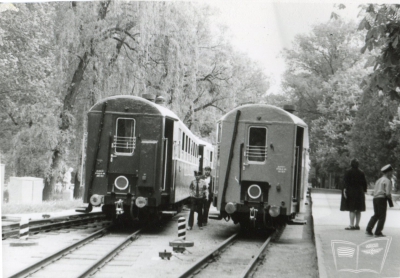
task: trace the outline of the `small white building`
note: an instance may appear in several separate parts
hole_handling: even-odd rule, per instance
[[[10,180],[8,188],[9,196],[9,203],[41,203],[43,198],[43,192],[44,184],[42,178],[28,177],[10,177]]]

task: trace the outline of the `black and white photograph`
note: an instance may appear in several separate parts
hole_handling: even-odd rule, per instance
[[[319,278],[400,277],[400,186],[396,178],[400,165],[400,4],[392,1],[370,3],[364,2],[243,0],[155,1],[118,0],[78,1],[0,1],[0,121],[1,277],[64,278],[90,277],[95,278],[277,277],[282,278],[302,277]]]

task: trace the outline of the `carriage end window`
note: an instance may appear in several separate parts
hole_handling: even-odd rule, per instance
[[[135,120],[130,118],[118,118],[116,122],[116,131],[113,142],[112,146],[114,149],[116,154],[127,155],[133,155],[136,146],[135,127]]]
[[[267,157],[267,129],[263,127],[250,127],[249,129],[248,140],[248,144],[246,147],[246,152],[248,160],[248,161],[261,162],[265,161]]]

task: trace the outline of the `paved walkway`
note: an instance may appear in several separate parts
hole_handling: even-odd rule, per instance
[[[400,202],[395,202],[394,208],[388,208],[385,226],[383,233],[387,236],[382,238],[370,237],[365,234],[365,229],[368,222],[373,213],[372,196],[367,195],[366,200],[366,211],[362,212],[360,225],[361,230],[348,231],[343,229],[349,225],[349,213],[340,211],[340,204],[341,196],[339,190],[312,189],[311,197],[312,199],[312,212],[314,224],[315,243],[317,250],[319,273],[321,278],[330,277],[400,277]]]

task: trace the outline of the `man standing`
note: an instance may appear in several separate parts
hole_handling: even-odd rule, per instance
[[[204,168],[205,174],[203,177],[208,189],[208,198],[205,200],[204,207],[203,226],[207,226],[208,220],[208,216],[210,207],[213,200],[213,178],[211,175],[211,167],[207,166]]]
[[[381,178],[376,181],[374,189],[373,205],[374,209],[374,214],[371,218],[367,226],[366,234],[371,236],[373,235],[372,231],[377,221],[378,223],[375,232],[375,236],[379,237],[383,237],[382,230],[383,230],[386,218],[387,202],[391,203],[391,192],[392,184],[391,180],[393,172],[392,166],[390,164],[385,166],[380,171],[384,174]]]
[[[202,178],[201,172],[195,172],[195,180],[192,181],[189,187],[190,191],[190,209],[188,225],[188,230],[192,230],[193,226],[194,218],[194,212],[197,212],[198,215],[197,222],[200,230],[202,230],[203,216],[203,210],[204,204],[208,194],[206,184]]]

